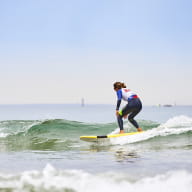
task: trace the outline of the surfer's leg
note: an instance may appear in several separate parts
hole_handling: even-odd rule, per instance
[[[130,101],[126,107],[124,111],[124,114],[129,114],[128,119],[133,126],[137,128],[138,131],[142,131],[142,130],[139,126],[137,122],[134,118],[141,110],[142,108],[142,104],[140,100],[141,99],[134,99]]]
[[[120,133],[124,133],[123,124],[123,120],[121,115],[118,115],[117,120],[120,130]]]
[[[139,127],[139,126],[137,122],[134,118],[141,110],[141,108],[137,108],[139,109],[136,109],[132,112],[129,114],[128,119],[130,122],[130,124],[131,122],[133,126],[136,127],[136,128],[139,132],[143,130]]]
[[[134,117],[140,112],[138,111],[133,111],[135,112],[131,112],[128,117],[128,119],[132,125],[138,129],[139,127],[139,126],[136,120],[134,120]]]
[[[127,116],[129,111],[128,110],[128,103],[123,109],[119,111],[119,114],[117,118],[118,124],[120,129],[120,133],[124,133],[123,122],[123,118],[127,118],[125,117]]]

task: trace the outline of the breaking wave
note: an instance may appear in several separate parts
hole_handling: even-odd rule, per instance
[[[104,135],[112,133],[116,133],[120,130],[117,127],[117,123],[97,124],[86,123],[61,119],[52,119],[48,120],[24,121],[19,120],[3,121],[0,122],[0,150],[3,151],[34,150],[69,150],[76,149],[83,146],[83,142],[78,139],[82,135]],[[113,138],[106,143],[109,145],[123,145],[135,143],[139,143],[143,142],[145,143],[156,142],[158,143],[165,140],[170,141],[171,139],[175,143],[173,137],[185,138],[186,143],[186,136],[191,143],[192,127],[192,118],[185,116],[178,116],[168,120],[167,122],[161,124],[154,122],[150,121],[140,120],[139,122],[141,126],[145,131],[140,134],[130,136],[126,136],[118,138]],[[136,131],[133,127],[125,123],[125,131]]]
[[[0,173],[0,187],[2,192],[27,192],[31,191],[36,192],[59,192],[63,191],[68,192],[99,192],[97,191],[103,192],[107,191],[114,192],[118,191],[125,192],[129,191],[130,192],[142,191],[143,192],[152,192],[171,191],[178,192],[182,191],[186,192],[190,192],[192,187],[192,174],[186,171],[182,170],[173,171],[146,177],[138,179],[132,177],[126,173],[113,172],[109,172],[97,174],[91,174],[82,170],[58,170],[51,165],[52,164],[47,164],[45,168],[41,171],[37,170],[30,171],[26,171],[21,173],[13,174],[8,174]]]

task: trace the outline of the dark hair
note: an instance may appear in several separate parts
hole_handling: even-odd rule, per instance
[[[126,88],[126,85],[122,82],[115,82],[113,85],[115,90],[116,89]]]

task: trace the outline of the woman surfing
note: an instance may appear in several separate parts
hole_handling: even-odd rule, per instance
[[[117,98],[116,113],[118,124],[120,129],[120,133],[124,133],[123,123],[123,119],[121,118],[127,118],[128,115],[128,119],[133,126],[140,132],[142,131],[142,128],[140,128],[137,122],[134,118],[141,110],[142,109],[142,105],[141,101],[138,96],[138,95],[133,92],[129,89],[127,89],[125,84],[121,82],[115,82],[113,85],[115,90],[117,94]],[[119,110],[121,103],[122,98],[125,101],[127,101],[127,103],[123,108],[122,110]]]

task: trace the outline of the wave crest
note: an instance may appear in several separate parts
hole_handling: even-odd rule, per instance
[[[111,173],[102,173],[94,175],[81,170],[59,170],[55,169],[51,164],[47,164],[45,168],[41,171],[33,170],[35,171],[27,171],[19,174],[11,175],[1,174],[0,179],[0,185],[2,189],[9,191],[32,191],[37,192],[41,191],[52,192],[64,191],[77,192],[81,192],[90,191],[95,192],[99,191],[102,192],[107,191],[114,192],[118,191],[127,192],[127,191],[132,192],[138,191],[149,192],[155,191],[159,192],[164,191],[170,191],[179,192],[181,191],[190,192],[192,187],[192,174],[186,171],[180,170],[166,173],[158,175],[150,176],[134,180],[130,175],[123,173],[109,172]]]
[[[119,132],[119,130],[117,127],[117,123],[97,124],[92,124],[62,119],[51,119],[47,120],[25,121],[14,120],[10,121],[0,121],[0,150],[8,151],[13,150],[24,150],[28,149],[33,150],[70,150],[75,147],[80,147],[83,143],[78,139],[82,135],[103,135],[110,134],[113,129],[113,134]],[[146,131],[141,134],[129,136],[128,137],[112,138],[108,144],[109,145],[122,145],[129,144],[137,142],[150,142],[153,138],[158,143],[163,138],[169,140],[171,135],[178,135],[182,137],[183,134],[190,134],[192,131],[192,119],[188,117],[184,116],[179,116],[170,119],[166,122],[162,124],[150,121],[140,120],[139,122],[142,127]],[[128,124],[124,127],[129,131],[135,131],[135,128],[134,128]]]
[[[192,132],[192,118],[184,116],[178,116],[170,119],[166,122],[154,128],[146,130],[146,131],[140,134],[133,135],[129,136],[126,136],[118,138],[111,138],[110,140],[111,144],[115,145],[119,144],[122,145],[129,144],[137,142],[141,142],[155,138],[162,137],[166,137],[168,140],[168,136],[176,135],[180,135],[190,133]]]

